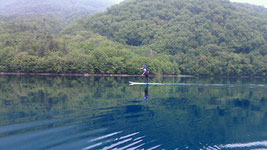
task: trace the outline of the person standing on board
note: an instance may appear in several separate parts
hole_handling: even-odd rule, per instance
[[[145,65],[144,64],[142,68],[139,69],[143,69],[144,73],[143,71],[142,75],[145,75],[147,84],[148,84],[148,80],[149,74],[148,67]]]

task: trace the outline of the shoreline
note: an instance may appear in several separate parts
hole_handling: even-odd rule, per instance
[[[5,72],[0,72],[0,75],[14,75],[21,76],[19,75],[25,76],[23,75],[38,76],[75,76],[88,77],[92,77],[90,76],[95,77],[93,76],[98,77],[139,77],[143,75],[138,75],[122,74],[96,74],[80,73],[81,74],[77,73],[72,74],[64,73],[25,73],[17,72],[19,73]],[[196,77],[198,76],[188,75],[159,75],[153,74],[149,76],[154,77]]]
[[[89,77],[140,77],[143,75],[138,75],[120,74],[98,74],[78,73],[74,74],[62,73],[23,73],[19,72],[15,73],[9,72],[0,72],[0,76],[3,75],[11,75],[24,76],[28,75],[33,76],[72,76]],[[227,78],[267,78],[267,76],[226,76],[221,75],[215,76],[207,76],[189,75],[168,75],[164,74],[156,75],[158,74],[153,74],[149,76],[152,77],[192,77],[210,77]]]

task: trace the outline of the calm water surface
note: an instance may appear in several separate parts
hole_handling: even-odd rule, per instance
[[[155,86],[129,85],[129,81],[143,82],[144,78],[124,77],[47,77],[37,76],[33,77],[27,76],[0,76],[0,150],[30,150],[49,149],[63,150],[115,149],[205,149],[209,150],[220,149],[267,149],[267,79],[207,78],[152,78],[151,82],[173,83],[168,85]]]

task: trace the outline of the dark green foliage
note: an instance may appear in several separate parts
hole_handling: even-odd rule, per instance
[[[166,1],[162,0],[145,0],[147,1],[137,0],[133,1],[126,1],[124,4],[115,6],[110,9],[101,15],[93,16],[88,20],[86,27],[112,39],[121,43],[136,46],[149,45],[156,51],[160,53],[176,54],[180,52],[186,52],[186,51],[210,44],[215,44],[219,46],[226,47],[228,51],[239,53],[248,53],[251,51],[257,50],[262,44],[266,42],[266,37],[262,31],[266,30],[266,13],[262,13],[248,8],[247,9],[234,5],[227,1],[215,0],[192,0],[186,1],[170,0]]]
[[[128,45],[144,47],[148,48],[159,54],[172,55],[172,61],[178,64],[182,74],[205,75],[266,75],[266,47],[267,39],[266,35],[267,27],[267,14],[265,8],[257,7],[249,7],[245,5],[233,4],[228,1],[214,0],[191,0],[187,1],[181,0],[155,0],[129,0],[120,5],[114,6],[104,13],[90,17],[85,25],[87,29],[92,30],[115,41]],[[255,64],[252,59],[262,63]]]

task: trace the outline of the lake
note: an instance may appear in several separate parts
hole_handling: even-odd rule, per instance
[[[151,78],[150,82],[171,83],[166,85],[129,85],[129,81],[143,82],[145,78],[139,77],[72,77],[50,76],[0,76],[0,150],[37,150],[45,149],[66,150],[113,149],[205,149],[209,150],[220,149],[267,149],[267,79],[235,78]]]

